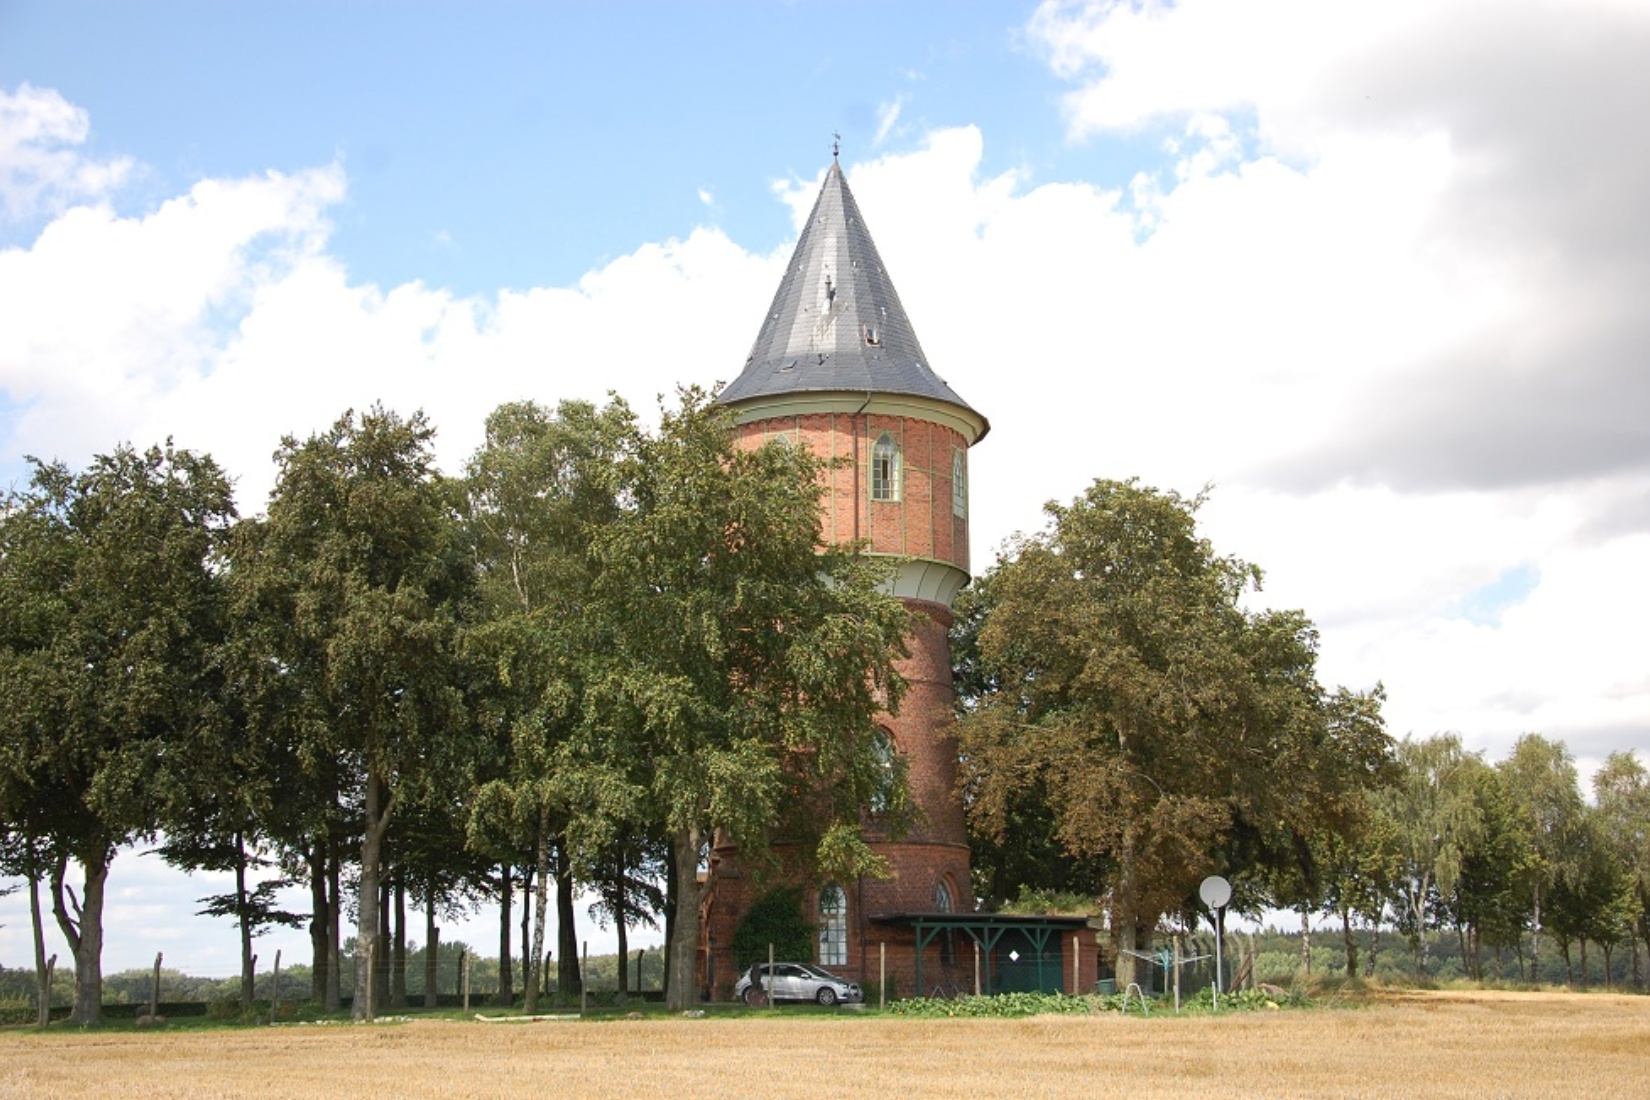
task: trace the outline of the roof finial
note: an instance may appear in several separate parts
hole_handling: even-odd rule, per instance
[[[839,160],[841,135],[840,132],[833,132],[833,146],[832,148],[833,160]]]

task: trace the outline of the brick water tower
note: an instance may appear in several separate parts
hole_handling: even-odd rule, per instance
[[[878,720],[887,751],[902,757],[920,823],[896,840],[867,825],[866,837],[888,862],[893,878],[804,883],[804,916],[820,930],[812,961],[865,982],[878,977],[878,945],[884,945],[895,986],[909,993],[915,974],[915,938],[901,919],[912,914],[942,914],[972,909],[967,833],[956,791],[957,745],[945,732],[953,703],[948,639],[952,602],[969,575],[968,452],[990,425],[932,370],[842,172],[834,160],[742,372],[716,399],[735,411],[742,444],[754,447],[781,436],[827,460],[845,460],[829,471],[822,520],[823,537],[835,543],[865,541],[871,553],[895,559],[893,591],[916,615],[900,671],[910,686],[899,713]],[[705,979],[716,999],[724,998],[737,975],[727,953],[740,918],[762,888],[746,879],[731,846],[713,852],[714,895],[706,916]],[[938,977],[961,964],[951,941],[938,941],[925,954],[922,973]]]

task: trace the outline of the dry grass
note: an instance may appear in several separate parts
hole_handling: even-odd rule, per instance
[[[459,1022],[147,1033],[0,1033],[0,1097],[248,1097],[397,1097],[816,1097],[835,1093],[908,1097],[1194,1097],[1199,1096],[1469,1098],[1544,1097],[1582,1089],[1593,1100],[1650,1094],[1650,998],[1603,995],[1444,992],[1389,995],[1360,1010],[1287,1011],[1193,1018],[1047,1017],[1019,1020],[913,1020],[851,1016],[621,1020],[484,1026]]]

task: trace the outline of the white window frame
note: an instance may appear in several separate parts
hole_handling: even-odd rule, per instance
[[[871,499],[875,502],[897,502],[901,500],[902,482],[902,462],[900,445],[892,433],[884,430],[878,438],[872,449],[870,468],[871,482]]]
[[[848,961],[847,915],[848,905],[846,894],[840,885],[834,881],[826,884],[819,892],[818,910],[819,916],[819,965],[824,966],[845,966]]]

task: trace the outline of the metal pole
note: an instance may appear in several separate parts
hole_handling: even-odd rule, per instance
[[[1179,1013],[1181,1006],[1181,943],[1179,933],[1173,935],[1173,964],[1174,968],[1173,983],[1175,1011]]]
[[[887,979],[886,964],[886,941],[879,941],[879,1010],[885,1010],[886,1004]]]
[[[981,948],[977,938],[974,942],[974,996],[981,996]]]
[[[1218,907],[1216,911],[1216,979],[1213,1000],[1214,1011],[1218,1011],[1220,994],[1223,986],[1223,931],[1224,907]]]
[[[775,1007],[774,989],[775,977],[775,948],[771,942],[768,947],[767,994],[770,1009]]]

